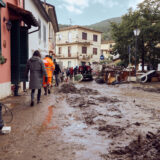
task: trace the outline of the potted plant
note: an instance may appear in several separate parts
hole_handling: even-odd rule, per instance
[[[0,54],[0,64],[2,64],[6,63],[7,59],[3,56]]]

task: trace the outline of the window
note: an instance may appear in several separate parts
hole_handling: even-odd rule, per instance
[[[68,42],[71,42],[72,40],[72,33],[70,31],[68,34]]]
[[[87,47],[82,47],[82,53],[85,53],[86,55],[87,51]]]
[[[83,32],[82,33],[82,38],[83,40],[87,40],[87,33]]]
[[[71,61],[68,61],[68,68],[72,67],[71,66]]]
[[[97,55],[97,48],[93,48],[93,55]]]
[[[71,46],[69,46],[68,49],[68,57],[71,57]]]
[[[46,27],[47,26],[43,25],[43,40],[46,44]]]
[[[58,34],[58,40],[61,40],[62,39],[62,35],[60,34]]]
[[[93,41],[96,41],[97,43],[97,38],[98,40],[97,35],[93,35]]]
[[[58,53],[61,54],[62,52],[62,48],[60,46],[58,49]]]
[[[38,19],[38,24],[39,22],[40,29],[38,33],[38,37],[41,41],[41,21],[42,20]]]

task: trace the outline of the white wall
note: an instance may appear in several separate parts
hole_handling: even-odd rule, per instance
[[[11,95],[11,82],[6,82],[8,83],[1,83],[0,86],[0,91],[3,91],[1,92],[0,93],[0,99],[4,98]]]
[[[39,32],[40,31],[29,34],[29,57],[31,57],[34,51],[38,49],[41,53],[42,57],[43,57],[48,54],[48,41],[49,31],[48,22],[44,19],[36,5],[33,2],[33,0],[26,0],[25,3],[25,9],[31,11],[34,16],[37,20],[37,22],[39,18],[41,21],[41,39],[39,39],[39,35],[38,37]],[[46,26],[46,43],[44,43],[43,36],[43,26]],[[33,31],[37,29],[37,27],[32,27],[29,31],[29,32]]]

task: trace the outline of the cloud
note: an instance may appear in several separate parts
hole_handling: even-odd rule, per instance
[[[82,14],[84,9],[88,7],[89,5],[89,0],[62,0],[62,6],[61,4],[59,8],[64,8],[70,12],[77,14]]]
[[[72,5],[66,5],[64,6],[69,12],[73,12],[77,14],[82,14],[83,11],[80,9],[79,9]]]
[[[76,6],[77,7],[84,8],[88,7],[89,3],[89,0],[62,0],[67,4],[75,7]]]
[[[93,4],[94,3],[100,4],[104,6],[105,4],[105,7],[111,8],[119,4],[118,3],[116,0],[93,0]]]
[[[62,5],[59,6],[59,8],[64,8],[66,9],[70,12],[72,12],[76,14],[82,14],[84,10],[85,9],[92,5],[99,4],[103,6],[104,8],[104,5],[107,9],[108,7],[110,8],[115,7],[113,6],[118,5],[118,2],[115,0],[62,0]]]
[[[134,9],[136,9],[138,4],[144,1],[145,0],[129,0],[128,8],[129,6],[129,8],[132,7]]]

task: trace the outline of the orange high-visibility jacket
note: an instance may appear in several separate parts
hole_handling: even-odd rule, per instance
[[[53,62],[49,57],[45,57],[43,60],[43,64],[44,63],[47,74],[48,77],[52,77],[53,75],[53,71],[55,70],[55,66]]]

